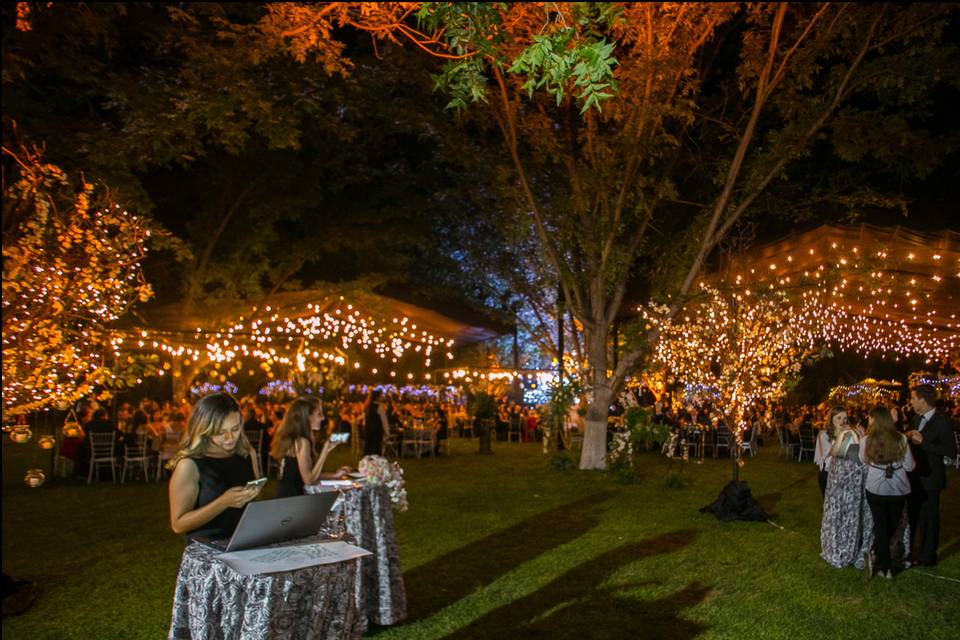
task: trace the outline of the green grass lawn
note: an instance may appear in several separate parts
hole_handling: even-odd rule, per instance
[[[476,441],[453,441],[449,458],[404,461],[411,507],[396,518],[410,617],[403,625],[373,631],[380,640],[407,638],[783,638],[927,639],[960,637],[960,476],[952,471],[943,497],[942,560],[938,569],[907,571],[891,582],[878,577],[869,582],[855,569],[834,570],[819,558],[820,497],[814,464],[782,460],[769,448],[748,462],[742,474],[776,523],[722,523],[697,510],[714,499],[730,476],[730,462],[710,460],[682,471],[688,482],[683,488],[669,488],[664,481],[668,460],[651,453],[641,455],[642,478],[634,484],[620,484],[601,472],[551,471],[537,445],[495,443],[495,456],[476,456]],[[165,638],[182,542],[168,530],[165,484],[88,485],[60,479],[34,491],[23,485],[24,469],[49,462],[34,444],[16,445],[3,439],[3,568],[6,573],[36,582],[43,589],[37,604],[25,614],[2,620],[6,640],[54,638]],[[335,452],[330,466],[348,462],[347,452]],[[263,494],[272,497],[273,481]]]

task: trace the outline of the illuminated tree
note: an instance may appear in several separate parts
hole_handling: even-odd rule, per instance
[[[135,302],[148,300],[153,292],[142,276],[141,267],[151,230],[142,218],[132,215],[111,200],[109,191],[85,182],[75,191],[68,175],[55,165],[45,163],[37,150],[15,151],[3,148],[5,159],[12,160],[12,180],[8,185],[5,171],[3,188],[2,373],[4,415],[15,415],[72,402],[96,391],[121,385],[127,361],[117,362],[124,334],[114,328],[114,322],[126,313]]]
[[[716,408],[724,412],[735,439],[738,460],[743,433],[749,426],[745,420],[746,412],[760,402],[767,404],[783,396],[788,381],[798,373],[803,361],[816,354],[816,320],[808,313],[803,301],[793,302],[782,291],[766,291],[723,294],[715,289],[701,286],[706,299],[694,302],[677,316],[672,316],[668,307],[652,308],[645,311],[647,320],[659,330],[654,360],[682,381],[716,390],[719,395]]]

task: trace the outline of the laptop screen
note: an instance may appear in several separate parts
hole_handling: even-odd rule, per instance
[[[338,491],[326,491],[320,493],[252,502],[248,504],[238,525],[225,550],[234,551],[255,548],[319,534],[334,503],[339,495]]]

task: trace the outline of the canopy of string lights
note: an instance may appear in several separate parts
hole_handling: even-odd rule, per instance
[[[710,279],[724,281],[744,290],[779,289],[802,296],[806,302],[799,320],[818,323],[822,337],[844,350],[885,354],[895,357],[918,355],[930,362],[956,356],[960,346],[960,234],[952,231],[922,233],[897,227],[885,228],[863,225],[826,225],[731,257],[723,268]]]

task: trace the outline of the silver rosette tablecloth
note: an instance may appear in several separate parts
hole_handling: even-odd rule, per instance
[[[342,491],[342,498],[335,504],[333,518],[343,518],[342,525],[348,538],[353,543],[369,551],[374,555],[362,557],[361,594],[361,611],[367,622],[383,626],[396,624],[405,619],[407,614],[405,587],[401,573],[392,508],[389,492],[385,486],[358,483],[356,488],[350,488]],[[305,493],[313,493],[331,489],[320,485],[306,485]]]
[[[177,579],[169,639],[215,640],[290,639],[315,640],[359,639],[365,629],[364,617],[360,608],[360,568],[358,560],[309,567],[293,571],[251,576],[242,576],[214,557],[219,551],[198,543],[192,543],[184,551]]]

